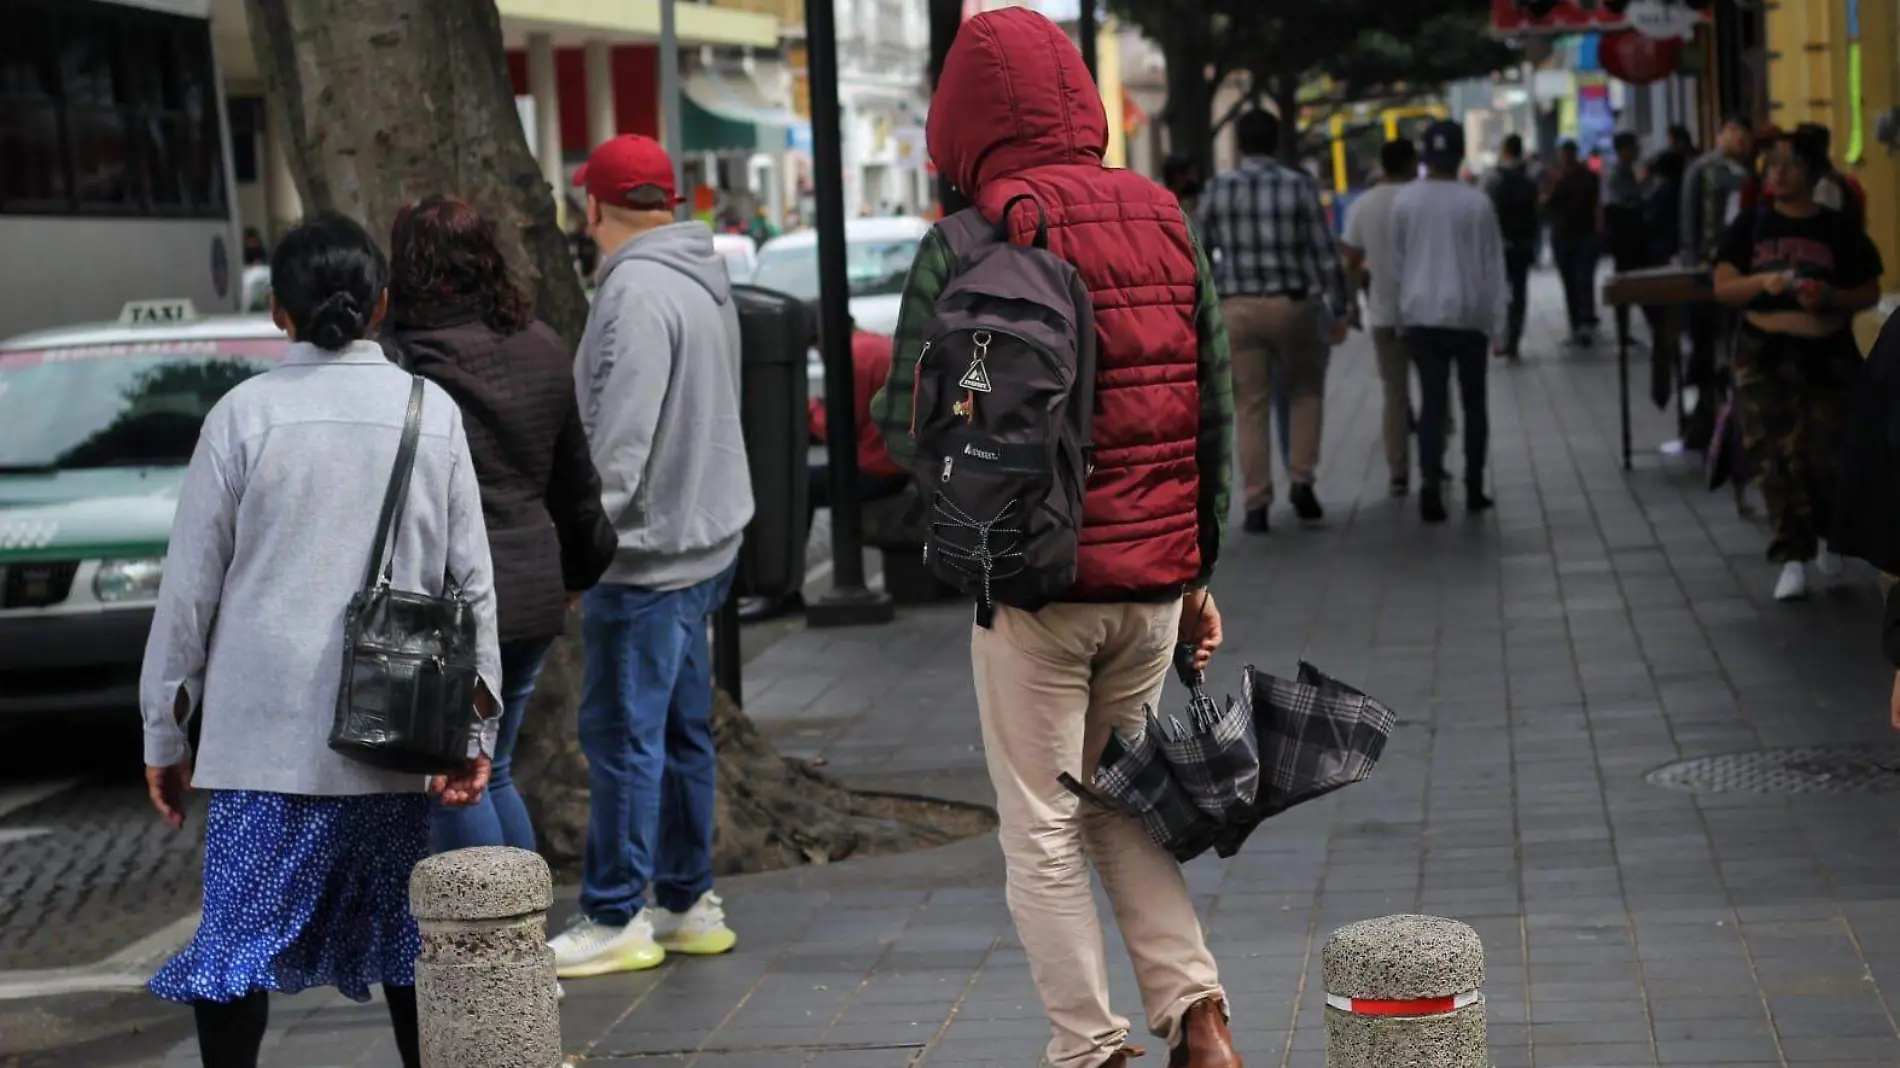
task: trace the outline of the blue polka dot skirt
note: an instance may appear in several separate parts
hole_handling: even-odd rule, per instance
[[[213,791],[206,826],[203,917],[193,941],[151,979],[150,990],[165,1000],[230,1002],[258,989],[289,993],[329,985],[358,1002],[368,1001],[372,984],[412,985],[421,940],[407,900],[411,868],[428,854],[429,800],[422,793],[324,797],[245,791]]]

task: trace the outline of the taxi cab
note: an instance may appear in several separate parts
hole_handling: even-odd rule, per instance
[[[180,485],[206,413],[234,385],[283,361],[288,341],[266,314],[199,317],[188,301],[144,301],[127,305],[118,322],[57,328],[0,340],[0,718],[121,707],[133,703]]]

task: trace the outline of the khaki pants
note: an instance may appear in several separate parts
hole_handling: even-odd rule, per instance
[[[1096,1068],[1124,1045],[1130,1024],[1110,1009],[1106,957],[1087,868],[1092,861],[1112,904],[1140,986],[1150,1032],[1175,1045],[1184,1011],[1209,996],[1224,996],[1179,864],[1148,838],[1137,820],[1081,802],[1056,780],[1063,770],[1086,782],[1113,728],[1131,736],[1143,730],[1144,708],[1158,701],[1177,637],[1179,601],[1164,604],[1057,604],[1034,614],[999,606],[991,629],[972,628],[972,659],[987,763],[998,797],[999,835],[1007,866],[1007,900],[1053,1030],[1046,1057],[1052,1068]]]
[[[1392,327],[1374,327],[1371,332],[1383,391],[1383,442],[1390,478],[1394,480],[1409,479],[1410,468],[1409,447],[1411,432],[1410,375],[1411,363],[1407,348],[1397,329]]]
[[[1266,508],[1273,500],[1270,418],[1272,390],[1284,390],[1290,398],[1288,475],[1294,484],[1312,484],[1320,457],[1326,340],[1320,333],[1319,318],[1306,301],[1277,297],[1230,297],[1221,302],[1230,344],[1237,444],[1247,510]],[[1280,378],[1275,382],[1269,369],[1278,363]]]

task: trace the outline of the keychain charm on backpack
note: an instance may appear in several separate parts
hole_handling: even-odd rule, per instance
[[[958,383],[959,387],[968,391],[987,394],[993,392],[993,389],[986,364],[989,347],[993,339],[989,332],[979,330],[971,337],[976,348],[968,368]]]

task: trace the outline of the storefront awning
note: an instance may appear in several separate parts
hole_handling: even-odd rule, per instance
[[[681,120],[683,149],[688,152],[783,151],[788,145],[788,131],[809,127],[807,121],[788,108],[772,103],[748,75],[701,68],[687,73],[682,78]]]

